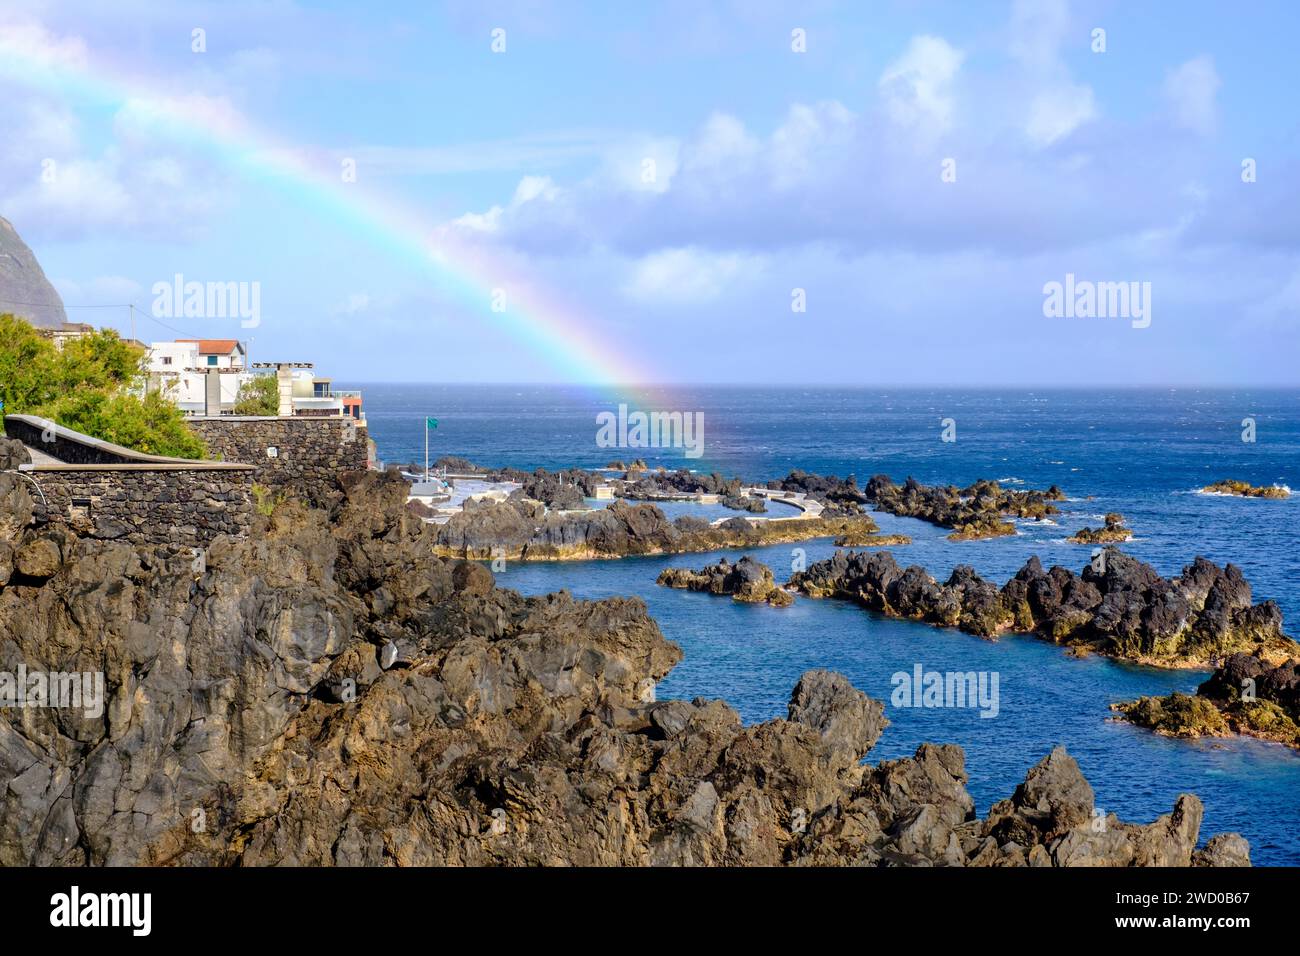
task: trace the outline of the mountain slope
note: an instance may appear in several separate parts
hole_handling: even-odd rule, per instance
[[[0,312],[9,312],[23,317],[40,327],[56,327],[68,320],[60,296],[48,280],[31,250],[21,238],[8,220],[0,216]]]

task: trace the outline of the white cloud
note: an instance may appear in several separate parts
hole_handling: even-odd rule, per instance
[[[739,119],[724,113],[714,113],[709,117],[698,136],[692,141],[690,150],[682,158],[682,166],[686,169],[729,169],[733,171],[752,162],[759,152],[760,144],[747,130]]]
[[[6,198],[6,204],[15,217],[35,222],[73,223],[78,222],[90,226],[110,226],[124,222],[133,216],[133,203],[128,191],[118,178],[113,163],[105,161],[80,159],[55,164],[50,181],[35,181]]]
[[[222,98],[180,92],[172,96],[131,98],[114,114],[108,141],[91,147],[84,141],[77,112],[82,102],[66,95],[63,86],[48,87],[28,80],[43,75],[40,67],[34,71],[9,70],[11,87],[5,94],[14,107],[0,112],[0,208],[25,223],[27,238],[74,237],[99,229],[177,236],[192,232],[217,205],[220,178],[184,146],[157,137],[158,124],[178,121],[233,127],[240,122],[236,109]],[[87,44],[78,36],[59,36],[36,22],[0,22],[0,71],[4,71],[6,51],[14,50],[8,65],[34,60],[56,70],[88,70]]]
[[[679,167],[680,142],[676,138],[660,137],[645,137],[618,145],[607,151],[600,180],[617,189],[636,192],[659,193],[667,192]]]
[[[1009,49],[1013,57],[1032,70],[1042,72],[1054,69],[1058,65],[1060,48],[1066,39],[1070,28],[1069,8],[1066,0],[1017,0],[1013,7],[1010,29]]]
[[[1100,110],[1090,85],[1075,82],[1061,51],[1073,40],[1081,50],[1089,36],[1072,20],[1067,0],[1017,0],[1013,7],[1008,33],[1008,53],[1018,66],[1018,74],[1011,81],[1010,96],[1023,118],[1023,131],[1030,144],[1036,148],[1044,148],[1065,138],[1081,126],[1097,118]]]
[[[483,213],[468,212],[453,220],[451,224],[470,233],[489,234],[496,233],[501,229],[504,217],[517,211],[522,207],[531,203],[551,203],[560,197],[560,191],[550,177],[530,175],[522,178],[517,185],[511,201],[507,208],[496,204]]]
[[[10,167],[26,165],[31,176],[35,177],[41,160],[65,158],[78,148],[78,123],[74,114],[62,104],[40,97],[7,104],[8,119],[0,120],[0,155]]]
[[[753,277],[763,270],[764,264],[759,257],[731,253],[717,254],[689,247],[659,251],[646,256],[635,263],[630,278],[624,286],[624,294],[637,301],[679,305],[701,304],[717,299],[735,283]]]
[[[1036,95],[1030,103],[1029,114],[1026,124],[1026,132],[1031,142],[1040,147],[1049,145],[1067,136],[1080,126],[1096,117],[1097,111],[1092,89],[1086,85],[1065,85],[1044,90]]]
[[[856,116],[839,102],[831,101],[814,105],[794,104],[790,109],[784,122],[771,136],[770,160],[773,185],[779,188],[786,188],[817,172],[814,158],[822,149],[840,147],[852,137]]]
[[[501,220],[504,210],[501,205],[495,205],[483,213],[467,212],[453,220],[453,225],[472,232],[487,233],[494,233],[500,228]]]
[[[60,37],[48,30],[39,22],[28,18],[16,19],[0,14],[0,57],[11,55],[21,58],[20,62],[33,59],[49,67],[84,67],[87,59],[86,43],[79,37]]]
[[[558,195],[558,190],[550,176],[538,176],[530,175],[522,178],[516,188],[513,199],[513,204],[520,205],[538,199],[546,201],[553,201]]]
[[[950,125],[953,108],[952,82],[965,56],[940,37],[923,35],[914,37],[902,55],[885,68],[878,85],[890,116],[899,124],[942,131]]]
[[[1164,82],[1163,91],[1175,124],[1204,136],[1210,135],[1218,124],[1217,95],[1221,82],[1212,57],[1205,54],[1190,60],[1167,73]]]

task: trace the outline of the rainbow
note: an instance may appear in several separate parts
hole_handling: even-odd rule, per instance
[[[91,58],[80,41],[61,41],[35,25],[0,29],[0,73],[9,74],[14,81],[113,109],[130,108],[172,137],[204,148],[237,173],[267,181],[319,213],[327,214],[390,253],[432,274],[442,292],[499,326],[577,384],[608,387],[612,398],[635,405],[648,396],[640,388],[661,380],[612,343],[598,341],[580,315],[501,257],[482,247],[470,245],[424,221],[399,202],[343,180],[338,159],[318,154],[315,161],[303,150],[278,139],[217,99],[161,97],[153,86]],[[504,311],[493,310],[495,290],[506,292]]]

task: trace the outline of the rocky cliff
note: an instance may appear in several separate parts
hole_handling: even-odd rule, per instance
[[[243,539],[220,538],[201,556],[78,538],[36,523],[28,487],[15,475],[0,475],[0,670],[102,672],[107,695],[101,714],[47,707],[0,709],[0,865],[211,864],[528,864],[1209,865],[1247,862],[1246,841],[1226,834],[1197,849],[1202,808],[1195,796],[1181,795],[1171,813],[1145,826],[1097,813],[1091,788],[1064,750],[1049,753],[985,819],[975,817],[960,747],[924,744],[913,757],[869,766],[861,762],[887,726],[883,706],[831,672],[808,671],[793,689],[786,717],[747,727],[722,700],[655,700],[655,685],[681,657],[637,600],[576,601],[565,592],[530,598],[499,588],[485,566],[433,556],[434,530],[405,509],[405,481],[373,472],[341,478],[339,497],[328,510],[281,504]]]
[[[48,280],[32,252],[9,221],[0,216],[0,313],[10,313],[24,318],[39,327],[56,327],[68,320],[60,296]]]

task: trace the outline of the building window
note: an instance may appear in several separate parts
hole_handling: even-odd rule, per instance
[[[161,361],[163,365],[172,365],[172,356],[163,356]]]
[[[215,355],[211,355],[207,357],[207,364],[210,366],[216,366],[218,362],[218,357]]]

